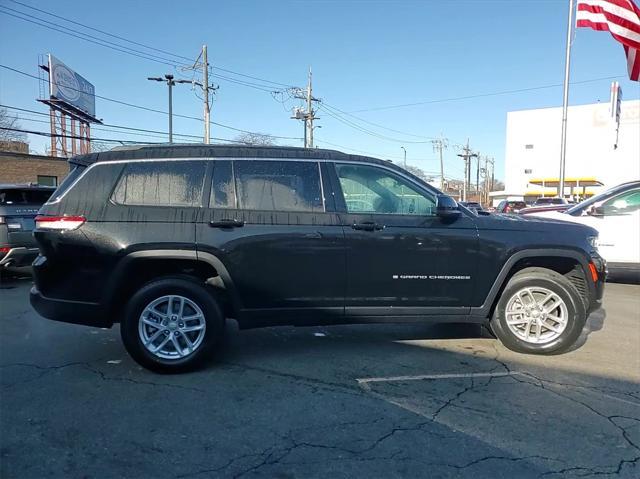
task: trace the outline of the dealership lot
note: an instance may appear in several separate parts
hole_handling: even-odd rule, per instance
[[[28,302],[29,279],[3,282],[0,291],[1,477],[281,477],[539,477],[640,476],[640,285],[607,284],[604,310],[593,314],[577,349],[561,356],[537,357],[511,353],[476,325],[400,325],[299,328],[286,327],[237,332],[230,323],[229,344],[216,363],[197,373],[172,376],[154,375],[142,369],[129,358],[121,345],[118,329],[102,330],[45,321],[33,313]]]

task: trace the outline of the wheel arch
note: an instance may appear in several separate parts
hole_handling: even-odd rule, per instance
[[[193,250],[163,250],[148,250],[132,252],[121,258],[114,269],[102,295],[102,302],[109,314],[115,318],[114,322],[119,321],[122,310],[132,292],[153,279],[164,276],[187,276],[201,280],[214,290],[224,301],[223,307],[225,315],[235,318],[242,308],[232,279],[224,263],[215,255],[208,253],[197,252]]]
[[[589,269],[588,265],[589,259],[585,254],[575,250],[567,249],[528,249],[519,251],[510,256],[501,269],[493,283],[482,306],[471,309],[471,315],[487,318],[491,317],[502,292],[513,275],[522,270],[529,267],[543,267],[567,276],[574,284],[587,304],[589,295],[595,294],[593,284],[587,280]],[[568,275],[574,273],[573,278]],[[582,280],[584,285],[579,286]]]

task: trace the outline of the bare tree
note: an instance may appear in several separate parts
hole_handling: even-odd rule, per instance
[[[235,141],[238,142],[253,146],[272,146],[276,144],[275,138],[271,135],[251,132],[244,132],[235,137]]]
[[[424,180],[428,180],[429,178],[425,172],[420,168],[412,165],[407,165],[406,170],[407,171],[412,174]],[[404,168],[403,164],[399,163],[398,164],[398,165]]]
[[[22,128],[16,116],[10,116],[6,108],[0,108],[0,141],[26,141],[27,137],[25,133],[15,130],[21,130]]]
[[[102,152],[111,150],[115,145],[110,142],[105,142],[97,140],[91,140],[90,145],[90,149],[92,153]]]

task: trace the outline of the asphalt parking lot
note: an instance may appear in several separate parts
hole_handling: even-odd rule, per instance
[[[64,478],[351,477],[381,478],[402,477],[610,477],[640,478],[640,285],[607,284],[604,309],[592,315],[576,350],[553,358],[512,354],[475,325],[399,325],[316,328],[275,328],[229,333],[229,344],[215,364],[199,372],[176,376],[155,375],[139,368],[124,352],[117,329],[103,330],[49,322],[38,317],[30,308],[27,296],[30,280],[12,280],[0,286],[0,419],[1,423],[0,474],[1,478]]]

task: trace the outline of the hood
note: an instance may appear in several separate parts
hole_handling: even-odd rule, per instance
[[[495,214],[479,217],[478,226],[481,230],[483,228],[497,230],[524,231],[551,233],[569,232],[576,233],[582,233],[586,235],[597,235],[597,231],[593,228],[576,222],[574,217],[557,211],[551,211],[525,215],[513,214]]]

